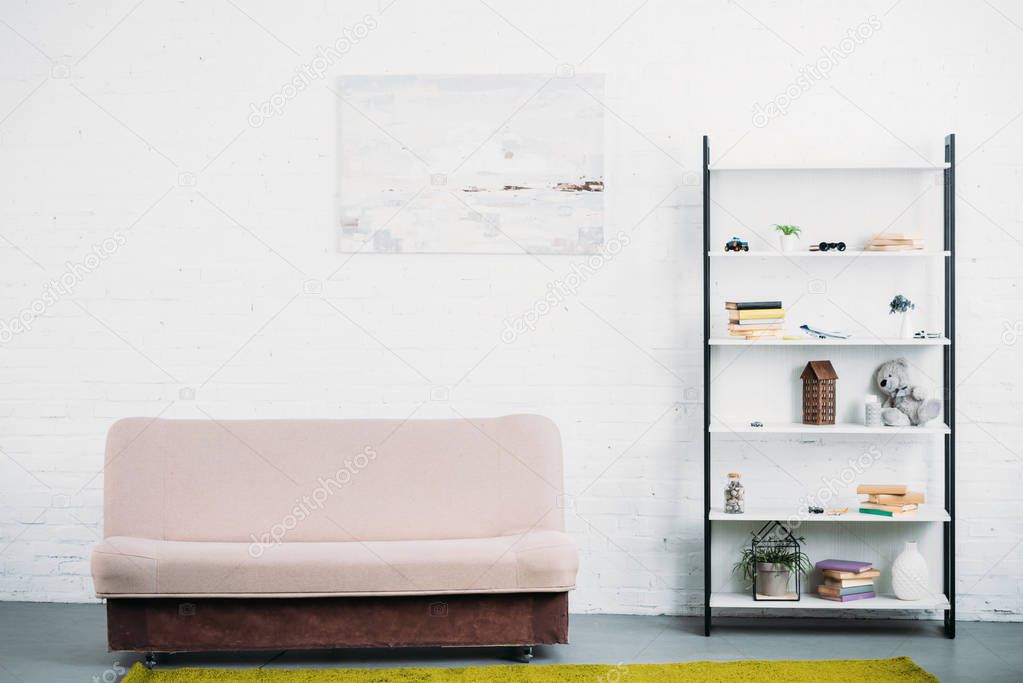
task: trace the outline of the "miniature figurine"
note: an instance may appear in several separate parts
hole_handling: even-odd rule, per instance
[[[740,240],[738,237],[733,236],[733,238],[725,243],[724,250],[727,252],[748,252],[749,250],[748,242]]]

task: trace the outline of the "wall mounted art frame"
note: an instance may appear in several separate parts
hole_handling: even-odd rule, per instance
[[[429,253],[594,254],[604,246],[604,79],[602,75],[387,75],[342,77],[338,84],[338,175],[335,188],[338,219],[338,251],[348,253]]]

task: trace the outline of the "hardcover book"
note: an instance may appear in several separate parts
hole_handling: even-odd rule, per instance
[[[873,591],[866,592],[841,596],[830,596],[822,594],[818,596],[823,599],[841,602],[851,602],[851,601],[875,598],[877,594]]]
[[[859,579],[835,579],[826,577],[824,585],[837,588],[864,587],[873,585],[873,578]]]
[[[727,328],[731,331],[763,330],[778,330],[783,328],[782,323],[774,323],[767,321],[743,321],[739,323],[730,323]]]
[[[737,310],[728,310],[729,320],[765,319],[766,318],[772,319],[784,317],[785,310],[781,308],[773,308],[769,309]]]
[[[907,493],[908,487],[904,485],[880,484],[865,484],[857,486],[856,494],[897,494],[902,495]]]
[[[916,514],[916,509],[902,512],[896,512],[888,510],[882,510],[862,507],[858,509],[860,513],[876,515],[886,517],[895,517]]]
[[[822,595],[835,596],[839,596],[850,595],[874,591],[873,583],[862,586],[855,586],[843,588],[825,585],[821,585],[817,587],[818,593]]]
[[[864,249],[867,251],[895,251],[918,250],[923,250],[923,244],[913,243],[907,243],[903,245],[890,244],[888,245],[869,245]]]
[[[773,309],[778,309],[782,308],[782,301],[752,301],[750,302],[726,302],[725,305],[726,309],[735,310]]]
[[[872,240],[921,240],[925,238],[922,232],[912,232],[904,231],[902,232],[887,232],[877,233],[872,236]]]
[[[866,502],[861,503],[861,508],[866,508],[876,510],[880,510],[892,512],[909,512],[917,509],[917,504],[893,505],[881,504]]]
[[[923,245],[923,239],[905,239],[883,238],[875,238],[870,240],[870,246],[884,246]]]
[[[869,494],[868,501],[875,504],[892,505],[899,505],[915,503],[920,504],[925,502],[925,495],[921,492],[916,492],[910,491],[902,495],[892,494]]]
[[[747,330],[738,331],[730,330],[729,333],[731,336],[758,337],[764,336],[773,337],[780,336],[781,327],[773,329],[753,330],[745,331]]]
[[[864,562],[834,559],[818,561],[814,566],[820,570],[831,570],[856,573],[858,574],[872,569],[873,565],[869,562]]]
[[[880,570],[872,569],[858,573],[856,572],[829,570],[822,570],[823,577],[835,579],[878,578],[881,574]]]

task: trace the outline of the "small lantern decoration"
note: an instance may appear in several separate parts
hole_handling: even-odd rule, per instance
[[[755,601],[767,600],[782,601],[799,601],[801,594],[801,577],[810,571],[811,567],[808,557],[802,552],[801,543],[805,539],[796,537],[786,525],[778,521],[767,522],[759,531],[753,533],[750,548],[750,553],[756,565],[753,582],[753,597]],[[791,574],[795,574],[795,590],[791,592],[788,588]]]
[[[803,424],[815,425],[835,425],[836,405],[836,385],[838,376],[830,361],[809,361],[800,376],[803,384],[802,395]]]

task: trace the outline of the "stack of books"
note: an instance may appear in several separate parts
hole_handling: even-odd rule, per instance
[[[923,238],[923,234],[918,232],[900,232],[898,233],[881,233],[873,235],[865,248],[866,251],[895,251],[920,250],[924,248]]]
[[[873,568],[873,563],[855,561],[830,559],[817,562],[815,567],[821,571],[825,582],[817,586],[819,598],[840,602],[849,602],[877,597],[874,588],[874,580],[880,576],[880,572]]]
[[[905,485],[885,485],[859,485],[856,493],[868,495],[866,499],[860,503],[859,512],[889,517],[895,517],[915,513],[919,504],[924,503],[924,494],[920,492],[909,491]]]
[[[779,339],[783,338],[784,312],[781,301],[747,301],[745,302],[726,302],[725,306],[729,318],[728,331],[730,336],[741,337],[748,340],[771,339]]]

